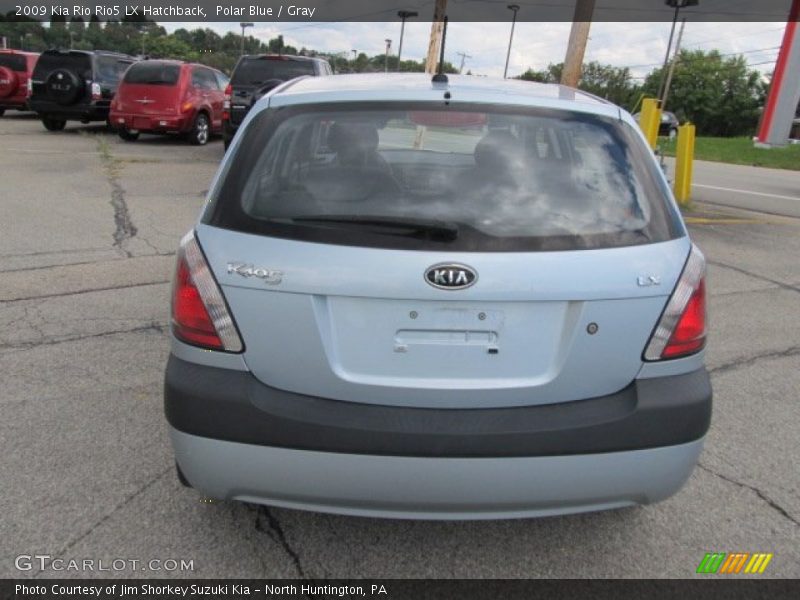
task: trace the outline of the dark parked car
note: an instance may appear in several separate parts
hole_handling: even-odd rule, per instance
[[[0,50],[0,116],[2,116],[6,109],[28,110],[28,101],[30,93],[29,81],[38,57],[39,53],[24,52],[13,50]]]
[[[667,136],[671,137],[677,134],[677,132],[680,122],[674,113],[665,110],[661,115],[661,121],[659,125],[659,129],[658,136]],[[637,113],[633,116],[638,123],[642,113]]]
[[[223,116],[223,138],[226,150],[243,120],[255,102],[281,83],[302,76],[323,76],[332,74],[332,69],[326,60],[308,57],[287,55],[245,55],[240,58],[233,72],[230,83],[225,91],[225,110]]]
[[[197,145],[207,144],[211,133],[221,133],[224,92],[229,80],[222,72],[200,64],[168,60],[147,60],[135,64],[126,71],[111,107],[110,120],[122,139],[129,141],[137,140],[141,132],[161,134],[171,133],[186,134],[190,142]]]
[[[39,114],[45,127],[51,131],[61,131],[69,119],[85,123],[107,120],[111,102],[117,89],[119,81],[126,70],[136,59],[127,55],[103,51],[59,50],[49,50],[41,54],[33,73],[30,107]]]

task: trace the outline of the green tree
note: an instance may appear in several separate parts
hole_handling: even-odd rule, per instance
[[[743,56],[724,57],[717,51],[683,50],[678,57],[669,92],[666,109],[676,113],[681,121],[689,120],[696,125],[698,134],[710,136],[738,136],[752,134],[757,126],[761,107],[764,102],[766,87],[760,72],[749,68]],[[647,76],[642,91],[651,96],[656,96],[662,76],[663,69],[656,69]]]
[[[190,61],[197,61],[200,57],[200,53],[184,42],[174,36],[156,36],[146,40],[146,54],[152,58],[166,58]]]
[[[626,108],[632,108],[641,92],[640,86],[635,84],[628,68],[610,66],[594,61],[583,64],[581,78],[578,85],[578,89],[595,95]],[[546,69],[539,71],[529,69],[517,78],[524,80],[545,83],[560,83],[564,63],[550,63]]]

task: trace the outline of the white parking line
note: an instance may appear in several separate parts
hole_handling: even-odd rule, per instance
[[[692,186],[697,187],[723,191],[747,194],[752,195],[797,201],[800,201],[800,197],[794,197],[774,194],[758,192],[753,191],[729,188],[709,185],[693,183]]]

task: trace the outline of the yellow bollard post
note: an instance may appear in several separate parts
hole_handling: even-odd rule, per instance
[[[681,206],[688,206],[691,193],[691,187],[695,140],[695,125],[688,123],[679,127],[678,131],[676,147],[676,158],[675,175],[673,187],[674,194],[676,199]]]
[[[659,100],[652,98],[647,98],[642,101],[642,108],[639,123],[640,127],[652,149],[655,149],[657,140],[661,116],[661,111],[659,107]]]

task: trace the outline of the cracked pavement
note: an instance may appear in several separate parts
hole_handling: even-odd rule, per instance
[[[716,394],[713,421],[701,462],[682,492],[659,505],[602,513],[522,521],[472,522],[399,521],[343,517],[231,503],[207,503],[176,480],[161,404],[162,374],[168,350],[169,285],[177,243],[195,220],[222,153],[220,140],[198,149],[175,139],[147,138],[128,145],[98,126],[69,125],[63,134],[48,134],[34,118],[9,113],[0,120],[3,219],[0,223],[0,370],[3,374],[0,429],[0,577],[78,577],[81,572],[16,571],[13,558],[20,554],[47,554],[68,559],[193,559],[195,569],[188,573],[127,571],[96,576],[174,577],[690,577],[706,551],[773,552],[767,576],[800,578],[800,445],[796,429],[800,419],[800,220],[779,218],[708,221],[690,227],[708,259],[711,333],[707,361]],[[750,214],[736,210],[712,208],[727,217]]]

